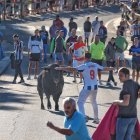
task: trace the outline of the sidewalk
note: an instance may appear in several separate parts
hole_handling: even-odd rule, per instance
[[[2,75],[8,67],[10,63],[10,59],[8,55],[7,57],[0,61],[0,75]],[[129,51],[128,51],[131,45],[130,34],[129,30],[128,29],[126,35],[127,33],[127,41],[129,42],[129,46],[127,50],[126,52],[125,50],[125,57],[127,61],[128,66],[131,67],[131,56],[129,55]],[[107,27],[111,27],[113,24],[114,29],[113,27],[114,30],[109,32],[113,33],[114,37],[115,36],[117,35],[115,34],[117,29],[118,24],[119,25],[121,18],[116,18],[112,20],[111,21],[108,25],[107,23]],[[10,44],[6,43],[4,43],[3,46],[7,48],[4,49],[8,50],[6,49],[9,48],[11,48],[11,51],[12,49],[10,46]]]
[[[4,50],[5,56],[1,61],[0,59],[0,75],[2,75],[7,69],[10,63],[10,58],[8,54],[6,52],[7,50],[10,46],[10,44],[9,44],[4,40],[2,44]],[[10,51],[10,50],[9,49],[9,51]]]

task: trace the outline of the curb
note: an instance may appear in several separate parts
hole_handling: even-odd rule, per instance
[[[7,69],[10,63],[10,58],[7,56],[1,60],[0,63],[0,67],[1,65],[0,70],[0,75],[2,75]]]

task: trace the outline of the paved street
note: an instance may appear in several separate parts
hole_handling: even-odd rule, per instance
[[[63,99],[68,96],[74,97],[77,101],[79,93],[82,88],[83,84],[76,84],[72,83],[73,79],[72,77],[65,77],[65,83],[62,95],[59,102],[60,108],[60,112],[54,112],[54,104],[52,100],[52,110],[48,111],[49,110],[40,110],[40,101],[39,97],[37,93],[36,84],[36,80],[33,79],[29,81],[26,80],[25,85],[19,84],[11,84],[13,77],[14,71],[9,67],[5,73],[5,74],[0,77],[0,136],[0,140],[60,140],[65,140],[64,136],[46,127],[46,122],[51,121],[57,125],[63,127],[63,120],[64,116],[62,102]],[[69,18],[72,14],[75,18],[75,20],[78,24],[79,30],[78,34],[82,34],[82,30],[83,24],[87,16],[90,16],[92,20],[97,14],[105,23],[109,29],[109,37],[115,36],[115,25],[113,25],[114,21],[120,17],[120,12],[118,7],[110,8],[103,8],[103,10],[99,9],[88,11],[81,11],[82,14],[78,13],[74,13],[68,14],[70,13],[61,14],[63,20],[66,25],[68,24]],[[30,34],[33,32],[34,28],[39,27],[42,25],[50,26],[52,22],[52,18],[55,15],[45,15],[42,17],[38,17],[38,20],[33,19],[29,21],[29,20],[22,22],[21,21],[17,22],[13,22],[11,27],[11,22],[7,22],[4,26],[9,27],[10,31],[10,35],[17,31],[21,35],[21,39],[27,44],[27,40]],[[106,87],[99,88],[98,96],[97,98],[99,109],[99,117],[101,120],[105,113],[113,101],[113,100],[118,99],[121,87],[121,83],[119,82],[117,74],[115,74],[115,78],[119,85],[110,89]],[[97,126],[91,122],[93,117],[92,108],[90,103],[88,99],[85,105],[86,114],[91,118],[87,124],[91,137]],[[27,54],[25,51],[25,58],[23,64],[23,69],[25,76],[25,80],[27,77],[27,71],[28,61]],[[107,73],[104,73],[102,77],[103,83],[106,84],[105,82],[107,79]],[[44,96],[44,102],[46,109],[47,107],[46,103],[46,99]],[[140,120],[140,110],[138,110],[138,116]],[[140,99],[138,102],[138,108],[140,108]],[[10,38],[8,42],[11,42]],[[43,19],[40,21],[39,19]],[[5,32],[7,31],[5,28]]]

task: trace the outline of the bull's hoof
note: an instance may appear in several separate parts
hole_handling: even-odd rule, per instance
[[[45,110],[45,109],[44,105],[41,105],[41,109],[44,110]]]
[[[55,106],[55,111],[59,111],[59,106]]]

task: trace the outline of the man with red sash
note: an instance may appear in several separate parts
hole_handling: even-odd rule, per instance
[[[74,44],[70,46],[69,50],[72,51],[73,51],[73,67],[76,67],[84,63],[85,55],[86,52],[88,52],[88,48],[87,48],[85,43],[83,43],[83,41],[82,36],[79,36],[77,40],[77,42],[73,43]],[[72,82],[76,82],[76,72],[74,72],[74,81]],[[80,83],[82,83],[82,76],[80,73]]]

